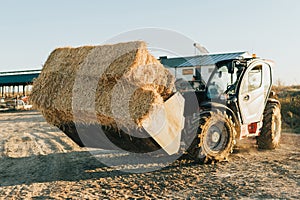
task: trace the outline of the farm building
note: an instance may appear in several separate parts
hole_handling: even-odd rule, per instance
[[[159,59],[160,61],[164,66],[172,71],[176,78],[182,78],[188,80],[186,81],[191,81],[194,75],[198,79],[202,78],[207,83],[208,79],[214,68],[216,63],[222,60],[235,59],[242,57],[247,58],[252,57],[250,56],[252,55],[247,52],[236,52],[234,53],[229,53],[211,54],[207,54],[188,57],[173,57],[175,58],[161,57]]]
[[[14,97],[18,95],[22,95],[25,96],[31,90],[32,84],[34,79],[38,77],[41,71],[42,70],[28,70],[24,71],[18,71],[4,72],[0,72],[0,93],[1,97]]]

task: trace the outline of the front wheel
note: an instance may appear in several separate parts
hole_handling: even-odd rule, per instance
[[[258,148],[263,149],[274,149],[279,146],[279,142],[281,137],[281,119],[280,104],[278,103],[268,102],[265,109],[263,116],[263,126],[260,134],[257,138],[257,142]]]
[[[190,149],[190,152],[196,161],[203,163],[214,161],[222,161],[227,160],[228,156],[232,152],[235,141],[236,130],[234,124],[231,119],[226,113],[216,112],[212,112],[201,116],[200,121],[198,132],[198,137],[194,141]]]

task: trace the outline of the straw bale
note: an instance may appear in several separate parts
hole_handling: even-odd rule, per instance
[[[140,41],[121,43],[113,45],[93,46],[85,46],[77,48],[59,48],[53,51],[46,62],[40,75],[35,81],[31,96],[31,100],[36,108],[42,111],[47,121],[54,125],[70,122],[79,122],[87,124],[96,123],[107,126],[118,124],[124,126],[140,125],[142,120],[146,117],[154,105],[162,104],[164,100],[171,95],[174,87],[174,78],[148,51],[144,42]]]

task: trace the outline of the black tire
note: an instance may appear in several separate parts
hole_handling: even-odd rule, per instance
[[[211,113],[203,115],[200,118],[198,133],[197,138],[193,142],[189,150],[189,152],[197,162],[203,163],[227,160],[229,155],[233,150],[233,147],[235,143],[236,130],[234,124],[231,119],[226,113],[216,112],[211,112]]]
[[[257,138],[257,144],[259,149],[274,149],[279,146],[279,144],[281,136],[281,120],[280,103],[268,102],[266,106],[265,110],[263,114],[263,126],[260,134]]]

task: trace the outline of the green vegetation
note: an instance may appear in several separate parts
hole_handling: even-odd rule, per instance
[[[287,87],[281,86],[279,87],[275,87],[272,89],[276,92],[281,103],[282,121],[283,130],[288,131],[299,133],[300,133],[300,86],[289,86]]]

